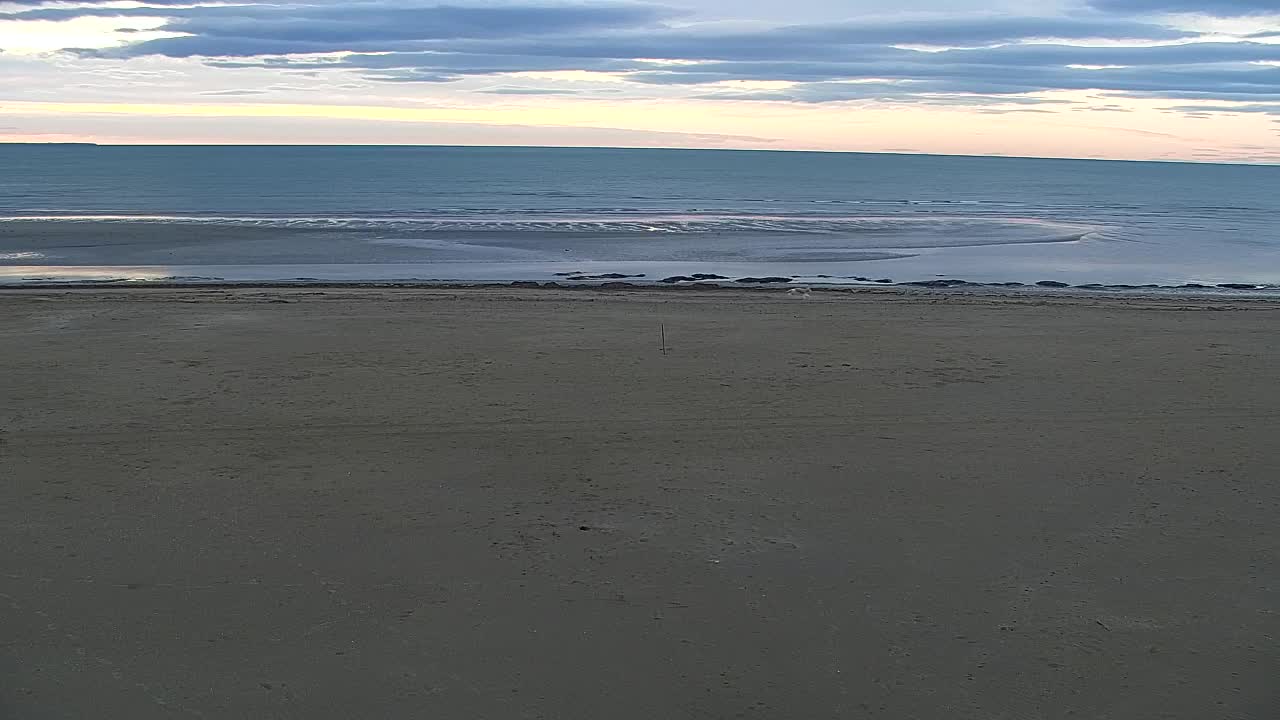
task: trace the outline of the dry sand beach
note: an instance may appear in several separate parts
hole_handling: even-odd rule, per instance
[[[920,292],[817,293],[807,300],[768,290],[311,289],[5,291],[0,294],[0,711],[1,718],[796,718],[1274,718],[1280,711],[1280,578],[1279,303],[1233,299],[1009,297]]]

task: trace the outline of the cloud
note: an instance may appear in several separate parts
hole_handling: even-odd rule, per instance
[[[1135,95],[1172,93],[1265,100],[1280,92],[1280,69],[1258,63],[1280,61],[1280,45],[1254,42],[1184,42],[1152,46],[1151,42],[1189,39],[1195,32],[1099,13],[1065,17],[1022,17],[987,13],[890,19],[876,18],[822,25],[794,25],[746,30],[717,24],[669,25],[680,11],[654,5],[626,4],[580,6],[402,7],[369,2],[337,5],[251,5],[162,8],[43,8],[18,14],[51,18],[79,12],[169,15],[161,30],[185,34],[83,53],[100,59],[148,56],[201,57],[217,67],[272,67],[307,71],[344,70],[381,83],[446,83],[468,77],[571,71],[609,73],[637,88],[713,86],[711,92],[699,89],[696,96],[727,100],[769,100],[811,103],[899,99],[932,95],[1013,96],[1063,90],[1094,90]],[[738,81],[772,81],[794,84],[787,90],[751,91],[722,87]],[[1143,41],[1142,45],[1106,46],[1071,44],[1082,40]],[[549,94],[532,88],[489,93],[494,94]],[[912,48],[942,48],[934,53]]]
[[[1179,66],[1213,63],[1249,63],[1265,61],[1280,61],[1280,45],[1250,42],[1195,42],[1183,44],[1116,47],[1098,47],[1058,44],[1026,44],[967,50],[957,50],[942,57],[949,61],[962,61],[981,64],[1016,65],[1093,65],[1152,66],[1156,65]]]
[[[1189,105],[1175,106],[1164,108],[1166,111],[1182,113],[1191,115],[1216,114],[1256,113],[1280,116],[1280,102],[1275,103],[1260,103],[1236,105]]]
[[[1039,39],[1115,39],[1170,40],[1188,37],[1193,34],[1162,25],[1104,17],[1025,17],[977,14],[969,16],[944,16],[928,19],[867,21],[818,26],[795,26],[768,33],[773,38],[787,41],[850,44],[907,44],[937,46],[969,46]]]
[[[986,114],[999,115],[1021,113],[1052,114],[1056,114],[1052,111],[1033,108],[980,108],[975,111],[980,114]]]
[[[1091,0],[1090,5],[1096,9],[1108,12],[1131,14],[1160,13],[1191,13],[1222,17],[1228,17],[1280,15],[1280,9],[1274,0]]]
[[[879,47],[887,52],[894,45],[968,47],[1042,39],[1080,40],[1087,39],[1162,41],[1193,37],[1195,33],[1158,24],[1118,19],[1114,17],[1024,17],[986,14],[893,20],[875,19],[823,25],[795,25],[752,31],[727,32],[696,25],[672,29],[662,23],[680,16],[680,11],[651,5],[502,6],[487,8],[444,6],[400,7],[371,3],[333,5],[239,5],[166,8],[131,7],[43,8],[2,15],[15,20],[62,20],[89,15],[104,17],[165,17],[170,19],[156,30],[183,35],[134,43],[113,51],[114,56],[235,57],[355,51],[375,52],[409,50],[581,57],[733,58],[737,59],[844,58]]]
[[[267,90],[237,89],[230,89],[228,90],[204,91],[199,93],[200,95],[211,96],[246,96],[267,94]]]
[[[790,89],[750,92],[721,87],[698,95],[720,99],[831,102],[938,94],[1016,95],[1068,90],[1106,91],[1137,97],[1199,98],[1262,100],[1280,98],[1280,67],[1260,63],[1280,60],[1280,45],[1253,43],[1195,43],[1169,46],[1095,48],[1069,45],[1021,45],[925,52],[886,47],[859,47],[851,54],[861,60],[800,60],[682,59],[637,60],[625,57],[581,57],[549,55],[505,55],[459,52],[412,52],[356,53],[343,58],[321,60],[277,58],[242,61],[212,61],[228,67],[270,66],[303,70],[343,69],[364,74],[367,78],[392,82],[446,82],[469,76],[497,76],[515,73],[579,70],[613,74],[634,84],[673,87],[726,85],[739,81],[777,81],[796,84]]]
[[[340,58],[292,58],[284,57],[210,60],[222,67],[278,67],[298,70],[345,69],[385,82],[447,82],[461,77],[575,70],[610,73],[636,84],[673,87],[723,84],[738,81],[779,81],[798,84],[786,91],[744,92],[735,89],[699,94],[704,97],[819,102],[955,93],[1013,95],[1059,90],[1098,90],[1138,96],[1266,100],[1280,93],[1280,68],[1262,63],[1280,62],[1280,45],[1251,42],[1203,42],[1172,45],[1109,47],[1027,43],[929,52],[879,45],[822,46],[816,37],[832,29],[815,30],[811,43],[781,42],[764,32],[751,43],[742,43],[730,36],[676,42],[671,35],[659,33],[646,44],[636,40],[601,43],[593,39],[553,38],[535,45],[486,41],[450,43],[451,51],[356,53]],[[799,32],[788,27],[783,34]]]
[[[931,86],[935,91],[931,92],[921,83],[906,85],[881,82],[828,82],[824,83],[806,83],[782,90],[750,91],[727,90],[702,94],[694,97],[710,100],[744,100],[813,103],[845,102],[860,100],[872,100],[889,104],[964,107],[1006,106],[1073,105],[1072,101],[1016,95],[982,95],[948,92],[940,85]]]
[[[601,72],[624,72],[651,68],[651,63],[631,60],[596,58],[564,58],[541,56],[495,55],[432,52],[428,53],[391,53],[353,54],[337,60],[310,65],[306,61],[290,63],[286,66],[296,68],[305,67],[327,69],[340,68],[382,71],[403,70],[441,76],[496,75],[524,72],[544,72],[578,70],[587,70]]]
[[[124,47],[117,56],[164,55],[173,57],[206,56],[242,56],[363,50],[376,51],[415,47],[429,41],[468,39],[515,39],[555,34],[597,32],[613,28],[645,28],[681,14],[660,6],[639,4],[456,6],[444,5],[408,7],[377,2],[356,3],[199,5],[190,7],[102,7],[44,8],[1,14],[4,19],[60,21],[81,17],[161,17],[169,20],[155,30],[183,35],[141,42]]]
[[[1191,4],[1210,14],[1239,14],[1277,0],[1091,0],[1094,9],[1069,16],[1028,17],[990,13],[865,18],[836,23],[766,27],[716,23],[676,23],[686,13],[663,5],[628,2],[564,5],[501,4],[487,7],[454,5],[407,6],[387,0],[347,2],[280,0],[273,4],[244,0],[248,4],[117,7],[100,0],[74,7],[38,5],[30,0],[9,19],[64,20],[82,15],[167,18],[158,30],[178,34],[78,53],[87,58],[122,60],[145,57],[200,58],[209,66],[227,69],[261,68],[316,73],[336,71],[380,84],[442,84],[475,77],[505,79],[522,73],[581,72],[607,74],[614,88],[622,81],[633,95],[811,103],[866,101],[967,105],[992,113],[1015,112],[1013,99],[1054,91],[1098,91],[1129,97],[1261,102],[1280,98],[1280,66],[1280,43],[1198,41],[1196,32],[1138,18],[1144,13],[1172,12]],[[495,95],[591,94],[590,85],[570,91],[514,84],[474,90]],[[783,87],[765,90],[742,89],[742,82],[772,82]]]
[[[963,51],[922,54],[908,62],[830,63],[696,63],[632,73],[626,77],[635,82],[663,85],[706,85],[734,80],[769,80],[799,83],[791,89],[741,95],[737,99],[762,99],[822,102],[939,93],[966,93],[988,95],[1010,95],[1057,91],[1106,91],[1142,96],[1246,98],[1256,100],[1280,98],[1280,67],[1242,63],[1209,63],[1197,65],[1139,66],[1095,70],[1059,65],[1005,64],[964,62]]]
[[[546,88],[525,87],[497,87],[493,88],[488,88],[476,91],[485,94],[534,96],[543,95],[570,95],[579,94],[578,90]]]

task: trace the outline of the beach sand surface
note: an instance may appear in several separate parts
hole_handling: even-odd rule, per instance
[[[0,717],[5,718],[807,718],[1273,718],[1280,714],[1280,441],[1280,304],[1236,299],[1042,298],[885,291],[791,296],[777,291],[246,288],[0,292]]]

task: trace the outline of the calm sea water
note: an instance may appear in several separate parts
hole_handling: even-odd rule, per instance
[[[858,154],[666,150],[407,147],[121,147],[0,145],[0,282],[58,279],[308,279],[545,280],[571,273],[641,275],[647,280],[697,272],[742,277],[780,275],[827,282],[916,281],[943,277],[986,282],[1280,284],[1280,167]]]

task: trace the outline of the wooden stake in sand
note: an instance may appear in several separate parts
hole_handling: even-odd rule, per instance
[[[661,350],[662,353],[665,357],[667,354],[667,350],[665,340],[665,325],[660,323]]]

